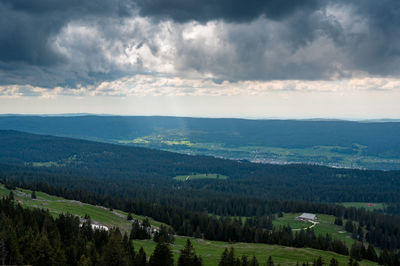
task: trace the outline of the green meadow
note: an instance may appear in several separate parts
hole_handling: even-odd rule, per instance
[[[234,248],[236,256],[246,255],[250,258],[256,256],[261,265],[265,264],[269,256],[272,256],[275,265],[279,264],[283,266],[300,264],[304,262],[313,262],[313,260],[321,256],[325,263],[329,263],[332,257],[336,258],[339,262],[339,265],[348,265],[349,257],[330,252],[306,248],[298,248],[286,247],[275,245],[258,244],[250,243],[231,243],[216,241],[202,240],[204,239],[189,238],[193,245],[197,254],[200,254],[203,260],[204,266],[217,266],[221,255],[225,248]],[[156,245],[155,241],[149,240],[134,240],[134,247],[136,251],[142,246],[148,256],[152,253]],[[180,252],[184,247],[187,237],[176,236],[174,244],[170,245],[176,262]],[[378,264],[364,260],[359,265],[376,265]]]
[[[328,233],[333,237],[345,242],[349,248],[354,242],[349,233],[345,231],[344,226],[339,226],[334,224],[335,217],[331,215],[317,214],[318,222],[313,228],[316,235],[320,234],[325,235]],[[295,230],[297,229],[306,228],[313,224],[309,222],[299,221],[295,219],[303,213],[284,213],[283,216],[278,218],[273,221],[273,226],[276,227],[287,225],[290,225],[291,228]]]

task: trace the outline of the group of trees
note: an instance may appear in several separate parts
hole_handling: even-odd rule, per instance
[[[81,225],[78,217],[62,213],[58,218],[53,218],[48,211],[36,209],[26,209],[17,204],[9,197],[0,199],[0,265],[19,265],[23,264],[38,265],[87,265],[122,266],[126,265],[145,266],[174,266],[173,257],[169,245],[160,238],[153,253],[147,258],[143,248],[135,252],[132,242],[126,234],[121,234],[118,228],[114,228],[109,231],[93,229],[89,219]],[[178,262],[178,266],[202,266],[202,259],[195,252],[191,243],[188,239],[186,245],[181,252]]]
[[[150,239],[151,237],[151,226],[148,219],[144,219],[144,220],[140,222],[140,221],[135,219],[134,221],[133,219],[130,236],[131,241],[133,239],[137,239],[141,240],[146,239]]]
[[[254,256],[250,259],[249,260],[248,256],[244,255],[240,257],[236,257],[235,254],[234,248],[230,248],[228,252],[228,250],[226,247],[225,249],[221,255],[220,260],[218,265],[221,266],[258,266],[260,265],[256,257]],[[268,266],[273,265],[273,263],[271,257],[269,257],[268,264],[267,263]]]
[[[33,260],[29,263],[43,263],[35,252],[39,252],[35,247],[49,247],[47,256],[53,256],[49,261],[53,263],[69,263],[73,260],[101,265],[109,258],[118,253],[122,263],[136,261],[147,261],[144,251],[134,252],[130,240],[149,238],[146,234],[150,226],[148,219],[141,222],[133,221],[131,234],[122,236],[118,229],[109,232],[93,230],[90,225],[90,219],[79,227],[79,219],[68,215],[61,215],[55,220],[46,211],[24,209],[12,203],[12,190],[10,196],[1,201],[0,237],[4,242],[5,249],[0,251],[7,263],[28,263],[25,258],[34,258],[38,257],[38,261]],[[371,244],[367,247],[362,244],[354,244],[349,252],[345,244],[329,235],[316,235],[312,229],[298,231],[294,233],[287,225],[280,228],[268,228],[270,220],[274,216],[256,217],[249,218],[244,222],[240,219],[225,217],[218,218],[208,215],[209,220],[203,220],[201,214],[180,210],[187,219],[183,224],[191,224],[187,221],[196,221],[199,229],[202,222],[208,222],[204,226],[207,230],[199,233],[202,238],[230,241],[238,241],[275,244],[298,247],[308,247],[336,252],[345,255],[350,254],[354,261],[365,259],[384,263],[388,265],[397,265],[400,261],[400,254],[395,251],[390,251],[386,249],[378,256]],[[162,226],[154,235],[154,240],[159,244],[165,244],[159,247],[161,254],[165,254],[166,246],[173,241],[173,232],[171,227]],[[359,220],[358,225],[372,230],[372,224],[384,226],[379,217],[388,218],[382,214],[366,213],[371,215],[374,219]],[[357,228],[350,218],[364,217],[362,212],[351,210],[343,212],[347,220],[345,228]],[[254,259],[240,258],[240,262],[252,263]],[[35,243],[31,245],[24,243],[28,239],[32,239]],[[117,251],[106,251],[108,246],[111,250],[117,246]],[[172,215],[176,215],[180,212],[168,212]],[[156,259],[153,254],[153,259],[149,258],[150,263]],[[344,218],[337,218],[337,222]],[[197,257],[197,261],[201,260]]]
[[[329,236],[316,236],[312,230],[293,233],[289,228],[271,228],[273,215],[258,216],[247,218],[245,222],[236,218],[212,216],[205,212],[197,212],[177,207],[160,205],[152,203],[148,203],[135,199],[126,199],[115,197],[105,197],[80,191],[71,191],[60,188],[55,188],[45,183],[41,183],[30,185],[19,183],[14,183],[10,186],[16,185],[65,197],[78,200],[85,198],[96,199],[95,204],[103,205],[107,201],[111,202],[113,207],[130,212],[152,217],[171,226],[174,231],[180,235],[203,237],[210,240],[233,241],[264,243],[301,247],[310,247],[318,249],[329,250],[348,255],[348,249],[345,244]],[[362,228],[357,236],[359,238],[364,235],[363,239],[368,242],[384,249],[395,249],[400,242],[400,225],[399,218],[380,213],[376,213],[354,208],[346,208],[342,206],[323,203],[316,203],[275,200],[265,201],[242,199],[247,203],[256,205],[263,201],[271,212],[291,212],[308,211],[339,216],[336,220],[345,219],[349,221],[357,221]],[[139,225],[133,234],[137,234],[141,229]],[[234,201],[240,203],[240,197]],[[132,236],[132,238],[144,238],[137,236]]]
[[[258,266],[263,265],[270,266],[274,266],[276,265],[273,260],[270,255],[265,263],[260,263],[255,256],[248,258],[248,256],[244,255],[240,257],[236,257],[235,254],[234,248],[229,249],[225,248],[224,252],[221,255],[220,260],[218,265],[221,266]],[[325,265],[334,266],[338,266],[339,264],[337,260],[333,257],[329,262],[329,264],[325,264],[325,263],[320,255],[318,258],[314,259],[313,263],[304,262],[300,265],[297,261],[297,265],[309,266],[321,266]],[[358,266],[356,259],[353,264],[353,260],[351,257],[351,265],[349,262],[349,266]],[[276,264],[279,265],[281,264]]]
[[[134,261],[135,254],[132,245],[126,235],[122,235],[118,229],[113,229],[108,232],[103,230],[93,230],[90,221],[80,224],[79,218],[74,216],[61,214],[58,218],[54,219],[47,211],[36,209],[26,209],[14,203],[11,198],[7,197],[0,200],[0,263],[3,265],[19,265],[23,264],[42,265],[129,265]]]

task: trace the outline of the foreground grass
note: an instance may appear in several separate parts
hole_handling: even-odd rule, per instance
[[[256,256],[261,265],[265,264],[270,255],[273,259],[276,266],[279,262],[281,266],[288,265],[295,265],[298,261],[300,265],[304,262],[313,262],[313,260],[321,256],[326,264],[334,257],[339,261],[339,265],[348,265],[349,257],[330,252],[306,248],[296,248],[273,245],[246,243],[238,243],[230,244],[226,242],[204,240],[202,239],[190,238],[197,254],[199,254],[202,258],[205,266],[214,266],[218,264],[221,254],[225,248],[234,248],[236,256],[246,255],[250,258]],[[155,241],[149,240],[134,240],[134,247],[136,251],[141,247],[143,247],[147,255],[152,253],[156,245]],[[179,256],[179,255],[185,244],[187,237],[176,236],[174,244],[170,245],[176,262]],[[367,266],[378,264],[364,260],[359,264]]]

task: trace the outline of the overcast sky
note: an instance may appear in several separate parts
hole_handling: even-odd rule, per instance
[[[182,115],[187,116],[283,118],[400,118],[400,65],[400,0],[302,0],[110,0],[1,0],[0,5],[0,113],[74,113],[78,112],[139,115]]]

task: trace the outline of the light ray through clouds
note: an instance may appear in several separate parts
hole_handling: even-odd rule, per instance
[[[134,97],[219,97],[221,106],[230,104],[226,97],[257,97],[272,99],[287,107],[281,116],[290,116],[297,113],[281,99],[303,92],[313,98],[317,95],[346,95],[355,103],[361,98],[373,99],[377,93],[389,99],[397,96],[400,89],[400,2],[387,0],[379,4],[371,0],[349,2],[313,0],[301,2],[287,0],[283,1],[266,0],[261,7],[257,1],[240,2],[231,0],[228,7],[224,0],[199,2],[190,0],[183,6],[180,1],[103,0],[94,5],[91,1],[54,3],[43,0],[31,2],[5,0],[0,7],[0,101],[18,99],[25,97],[58,101],[65,97],[80,98],[80,105],[91,97],[111,97],[123,100]],[[371,110],[384,109],[381,102],[368,101]],[[392,108],[381,115],[389,117],[400,112]],[[187,106],[175,106],[171,113],[182,113]],[[346,115],[350,116],[353,111],[347,108]],[[330,115],[334,116],[335,108],[331,107]],[[13,32],[6,26],[13,25]],[[61,112],[55,108],[49,112]]]

